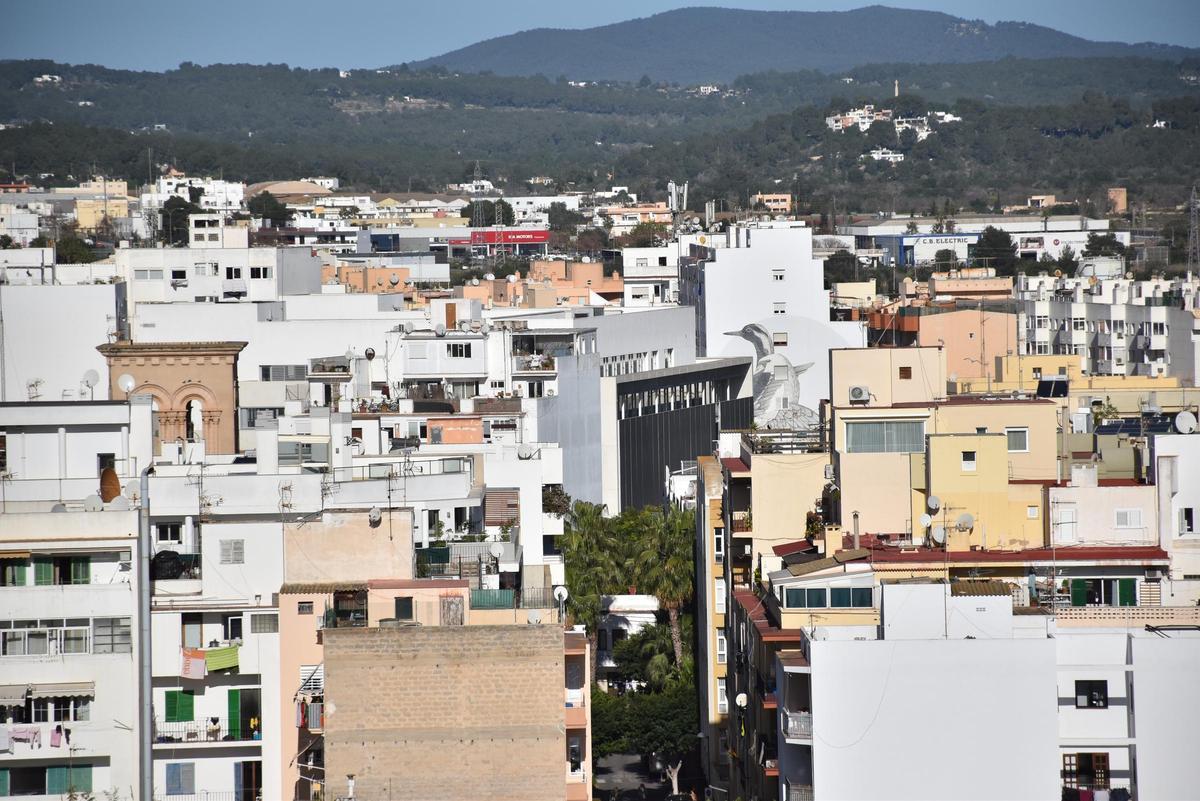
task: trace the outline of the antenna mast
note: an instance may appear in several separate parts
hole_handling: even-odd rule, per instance
[[[1193,185],[1188,205],[1189,217],[1189,231],[1187,253],[1187,268],[1191,273],[1200,268],[1200,201],[1197,197],[1196,187]]]

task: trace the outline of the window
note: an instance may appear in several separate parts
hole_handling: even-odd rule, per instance
[[[270,279],[272,276],[272,268],[268,266],[264,266],[260,267],[250,267],[250,279]]]
[[[782,302],[774,302],[773,305],[773,314],[780,315],[786,314],[786,303]]]
[[[1142,509],[1117,509],[1115,512],[1115,526],[1120,529],[1138,528],[1142,527]]]
[[[90,556],[56,556],[43,554],[32,556],[34,579],[35,586],[51,586],[90,583]]]
[[[1184,507],[1180,509],[1179,518],[1179,526],[1178,533],[1181,535],[1196,533],[1195,524],[1195,511],[1193,507]]]
[[[166,690],[165,698],[164,721],[169,722],[190,722],[194,720],[194,690]]]
[[[785,608],[824,608],[828,606],[827,599],[827,590],[823,588],[785,588]]]
[[[924,451],[924,421],[919,421],[846,422],[847,452],[854,453],[872,453],[897,452],[918,453]]]
[[[250,615],[251,623],[251,633],[259,634],[266,633],[278,633],[278,613],[261,613]]]
[[[191,795],[195,793],[195,763],[188,762],[186,763],[166,763],[166,795]]]
[[[1005,431],[1007,439],[1007,449],[1009,453],[1020,452],[1029,452],[1028,428],[1006,428]]]
[[[898,368],[898,376],[900,380],[912,380],[912,366],[902,366]]]
[[[164,271],[160,269],[153,270],[143,269],[134,270],[134,276],[135,280],[162,280],[164,273]]]
[[[239,427],[243,429],[251,429],[256,427],[261,423],[276,420],[283,416],[284,410],[282,407],[252,407],[239,409]]]
[[[33,722],[75,722],[86,721],[90,719],[90,711],[91,699],[84,696],[77,696],[71,697],[62,696],[49,698],[34,698],[32,704]]]
[[[314,614],[314,605],[312,601],[299,601],[297,604],[297,615],[310,615]]]
[[[238,279],[242,278],[242,267],[225,267],[225,279]]]
[[[14,559],[10,558],[0,559],[0,586],[26,586],[27,582],[26,578],[27,574],[27,560],[20,558]]]
[[[240,539],[230,539],[228,540],[220,540],[220,564],[244,564],[244,540]]]
[[[725,678],[718,678],[717,683],[717,710],[719,714],[728,714],[727,686]]]
[[[279,464],[293,466],[311,462],[327,463],[329,458],[329,443],[287,442],[278,442]]]
[[[722,632],[718,632],[716,641],[717,649],[717,664],[727,664],[727,659],[728,645],[726,635]]]
[[[1027,519],[1037,519],[1039,516],[1039,507],[1035,505],[1028,505],[1026,509],[1026,513]]]
[[[394,598],[394,615],[397,620],[410,621],[414,620],[414,611],[413,598],[410,596],[402,596]]]
[[[452,358],[470,358],[472,354],[472,347],[471,343],[447,343],[447,355]]]
[[[0,434],[0,473],[7,472],[7,449],[6,434]]]
[[[772,341],[774,346],[788,346],[788,336],[787,332],[774,332],[772,335]]]
[[[719,564],[723,563],[724,557],[724,530],[719,528],[715,530],[714,539],[714,561]]]
[[[243,637],[243,618],[241,614],[225,614],[222,618],[223,639],[228,642],[233,641],[240,641]]]
[[[92,623],[93,653],[132,653],[131,619],[126,617],[112,618],[95,618]]]
[[[973,472],[976,470],[977,458],[977,451],[961,451],[961,469],[965,472]]]
[[[851,588],[851,606],[855,608],[873,608],[873,589],[869,587],[863,588]]]
[[[262,365],[260,368],[260,380],[265,381],[304,381],[307,377],[307,369],[305,365]]]
[[[187,269],[176,269],[171,271],[171,280],[187,280]]]
[[[160,544],[181,544],[182,540],[182,524],[178,522],[172,522],[170,523],[160,523],[156,524],[156,541]]]
[[[774,269],[772,272],[772,279],[775,281],[785,281],[785,270],[781,269]]]
[[[1109,789],[1109,757],[1107,753],[1077,753],[1073,754],[1063,754],[1063,768],[1062,772],[1063,786],[1069,788],[1094,789]]]
[[[714,599],[716,612],[723,614],[726,610],[726,592],[725,579],[719,578],[714,581]]]
[[[1076,680],[1075,685],[1075,692],[1076,708],[1108,708],[1107,680]]]

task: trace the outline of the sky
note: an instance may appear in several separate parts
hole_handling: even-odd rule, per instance
[[[356,0],[342,4],[319,0],[204,0],[110,0],[98,3],[73,0],[0,0],[0,17],[6,21],[0,33],[0,59],[46,58],[65,63],[93,63],[123,69],[166,70],[186,61],[198,63],[286,63],[293,66],[354,68],[383,66],[430,57],[489,38],[537,27],[581,28],[607,24],[685,6],[710,5],[767,10],[846,10],[872,4],[867,0],[775,0],[706,2],[702,0],[610,0],[604,3],[586,3],[575,0],[434,0]],[[962,0],[889,0],[888,6],[940,11],[968,19],[1026,21],[1094,40],[1166,43],[1200,48],[1200,0],[991,0],[985,3]]]

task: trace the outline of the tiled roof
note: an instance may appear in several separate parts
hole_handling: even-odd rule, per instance
[[[743,461],[739,458],[723,457],[720,461],[725,468],[732,474],[736,475],[743,474],[748,474],[751,468]]]
[[[950,588],[951,595],[956,596],[1011,596],[1011,586],[1003,581],[989,580],[959,580],[951,583]]]

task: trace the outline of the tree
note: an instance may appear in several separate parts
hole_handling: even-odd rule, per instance
[[[624,571],[612,535],[612,523],[604,516],[605,506],[577,500],[572,505],[565,519],[561,543],[568,591],[567,609],[574,620],[587,628],[592,664],[592,675],[596,676],[597,644],[597,632],[603,612],[603,596],[620,591],[620,578]]]
[[[15,242],[11,236],[5,234],[0,236],[0,249],[11,249],[16,247]]]
[[[74,236],[65,236],[55,243],[56,256],[55,260],[57,264],[70,264],[89,263],[96,260],[96,256],[88,245],[82,240]]]
[[[294,212],[269,192],[265,191],[247,200],[247,209],[253,217],[262,219],[268,227],[283,227],[290,223],[294,216]]]
[[[658,244],[660,240],[665,240],[667,236],[667,228],[664,224],[658,223],[640,222],[629,233],[619,238],[623,247],[652,247]]]
[[[609,694],[594,684],[591,691],[592,712],[592,752],[593,760],[615,753],[626,752],[630,747],[628,735],[628,715],[629,705],[628,696]]]
[[[512,225],[515,220],[515,215],[510,205],[503,200],[490,201],[485,200],[469,201],[460,214],[470,220],[474,220],[474,213],[477,205],[482,211],[482,226],[505,225]],[[497,210],[499,210],[499,222],[497,218]]]
[[[1075,257],[1075,251],[1068,245],[1064,245],[1057,260],[1057,269],[1059,269],[1066,275],[1073,275],[1078,265],[1078,261]]]
[[[648,88],[652,85],[652,80],[647,74],[643,74],[638,83],[638,87],[643,89]]]
[[[658,623],[644,627],[637,633],[616,642],[612,649],[612,656],[615,666],[613,672],[624,680],[643,683],[654,691],[662,690],[670,681],[678,677],[683,670],[691,670],[694,626],[691,616],[683,615],[681,619],[681,630],[684,642],[684,663],[674,662],[674,649],[672,633],[669,625]]]
[[[576,211],[568,209],[564,202],[554,202],[549,205],[548,216],[548,223],[551,231],[569,233],[573,233],[586,219],[584,215]]]
[[[160,234],[163,241],[170,245],[187,245],[189,241],[189,215],[202,213],[201,208],[178,196],[171,196],[163,205],[159,212],[160,222]]]
[[[564,490],[561,484],[548,484],[543,486],[542,497],[542,504],[543,512],[560,517],[567,515],[571,511],[572,499]]]
[[[601,228],[590,228],[580,232],[576,238],[576,245],[579,250],[582,251],[595,253],[609,246],[609,237],[607,232]]]
[[[947,248],[937,250],[934,257],[935,265],[935,269],[940,270],[947,270],[956,268],[958,264],[956,252],[953,249]]]
[[[905,233],[910,235],[919,233],[919,226],[915,221],[911,220],[906,224]]]
[[[831,288],[834,283],[853,281],[857,279],[858,271],[858,265],[857,256],[844,249],[839,249],[826,259],[824,263],[825,288]]]
[[[1016,244],[1007,232],[993,226],[987,226],[980,235],[974,250],[974,257],[986,266],[991,266],[995,268],[998,275],[1013,275],[1016,258]]]
[[[1089,233],[1083,252],[1083,256],[1088,257],[1106,256],[1121,257],[1125,256],[1125,247],[1117,238],[1115,233],[1110,232],[1105,234]]]
[[[633,563],[638,591],[655,595],[661,608],[666,610],[670,627],[676,665],[682,665],[684,660],[683,643],[680,626],[680,610],[691,598],[693,593],[695,524],[693,516],[685,511],[672,507],[666,513],[656,507],[646,515],[646,524],[637,543],[637,554]]]
[[[635,751],[645,756],[656,755],[664,764],[672,785],[672,794],[679,794],[678,778],[684,758],[697,747],[699,727],[698,706],[694,688],[689,677],[680,677],[661,693],[637,693],[628,696],[628,708],[625,718],[628,734],[628,741]]]

